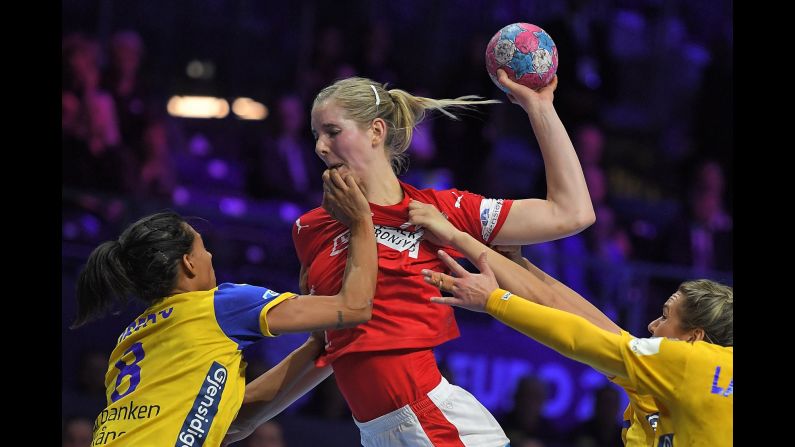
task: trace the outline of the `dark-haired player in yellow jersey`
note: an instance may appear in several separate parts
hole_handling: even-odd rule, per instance
[[[351,237],[341,290],[335,295],[301,296],[294,293],[276,293],[264,287],[226,283],[217,286],[211,254],[205,247],[201,237],[180,215],[172,212],[161,212],[142,218],[128,227],[117,240],[105,242],[92,252],[78,280],[78,313],[74,327],[79,326],[134,298],[150,306],[122,332],[111,355],[105,381],[108,404],[95,421],[92,445],[159,446],[219,446],[244,400],[245,370],[241,349],[263,337],[292,332],[305,332],[352,326],[370,320],[377,270],[376,245],[369,205],[352,177],[326,172],[323,182],[336,184],[335,189],[328,188],[324,202],[331,215],[349,228]],[[322,343],[312,337],[300,350],[307,350],[316,357],[322,349]],[[270,375],[275,380],[289,381],[291,377]]]

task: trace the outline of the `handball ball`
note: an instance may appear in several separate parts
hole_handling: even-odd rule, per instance
[[[502,68],[512,80],[535,90],[547,85],[555,75],[558,65],[558,54],[556,46],[550,36],[542,29],[536,25],[525,23],[514,23],[499,30],[491,39],[486,50],[486,68],[491,79],[502,91],[509,92],[499,82],[497,76],[497,69]]]

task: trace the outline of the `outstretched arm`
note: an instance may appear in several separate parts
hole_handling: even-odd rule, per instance
[[[550,287],[554,293],[554,299],[548,299],[549,303],[545,303],[543,299],[533,300],[534,302],[581,316],[598,327],[618,334],[622,329],[598,308],[580,294],[547,273],[521,255],[521,246],[496,246],[491,249],[512,261],[517,265],[526,270],[534,277]],[[508,283],[504,288],[510,290],[516,290],[516,293],[523,297],[534,296],[532,290],[533,284],[524,281],[524,288],[512,288],[516,285],[509,279]],[[494,270],[491,260],[494,256],[489,256],[490,264]],[[498,275],[498,282],[501,275]]]
[[[547,199],[535,199],[531,198],[514,201],[504,224],[493,242],[501,244],[521,245],[554,240],[580,232],[595,222],[595,214],[585,180],[583,171],[570,138],[553,105],[554,94],[558,81],[557,76],[546,86],[536,91],[514,82],[500,69],[498,75],[499,82],[509,90],[509,99],[523,108],[528,116],[539,145],[544,162],[547,185]]]
[[[369,204],[352,176],[348,175],[343,179],[336,170],[332,169],[324,172],[324,206],[332,216],[349,227],[351,236],[346,267],[340,292],[334,296],[312,295],[302,295],[283,301],[267,312],[267,327],[272,334],[336,329],[353,326],[368,321],[371,317],[378,265],[374,228]]]
[[[454,227],[434,206],[413,200],[409,205],[409,221],[414,224],[421,225],[435,237],[441,245],[450,245],[463,254],[474,264],[477,262],[479,255],[485,251],[489,251],[488,263],[501,287],[512,291],[534,302],[581,316],[601,328],[616,333],[620,333],[620,328],[597,308],[580,295],[527,261],[524,265],[527,269],[521,267],[514,262],[487,247],[470,235]],[[426,281],[436,285],[435,278],[426,277]],[[445,252],[439,256],[449,257]]]
[[[458,277],[454,277],[438,272],[423,270],[423,274],[427,279],[437,277],[437,281],[444,289],[453,293],[454,297],[432,297],[431,301],[442,304],[449,304],[475,311],[486,312],[513,328],[568,357],[587,364],[607,374],[614,376],[627,377],[627,370],[621,352],[622,336],[599,328],[578,316],[532,302],[497,287],[497,281],[487,262],[487,255],[484,251],[479,257],[476,264],[482,274],[471,274],[440,249],[439,256]],[[548,286],[541,283],[539,293],[552,293]]]

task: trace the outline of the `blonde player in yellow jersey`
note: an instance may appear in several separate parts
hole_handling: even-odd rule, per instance
[[[620,334],[622,330],[600,311],[596,313],[592,312],[593,306],[583,297],[574,291],[545,273],[521,255],[521,246],[496,246],[492,247],[496,252],[504,256],[536,276],[540,280],[545,281],[557,294],[553,300],[551,295],[534,295],[530,292],[526,296],[531,296],[536,303],[564,310],[582,316],[596,325],[604,329]],[[621,433],[622,441],[625,447],[654,447],[655,430],[659,419],[659,412],[652,396],[639,393],[635,390],[627,379],[607,375],[609,380],[622,387],[629,398],[629,402],[623,414],[623,421]],[[509,283],[506,288],[518,287],[523,288],[528,287],[532,288],[532,284],[523,281],[523,277],[500,278],[501,274],[497,276],[498,281]],[[482,251],[484,247],[471,245],[469,249],[478,249]],[[501,261],[497,260],[497,266],[492,266],[492,270],[497,270]],[[472,259],[476,260],[477,251],[472,251]],[[493,256],[489,261],[490,267],[495,261]]]
[[[732,446],[733,376],[733,289],[709,280],[687,281],[664,303],[662,316],[651,322],[648,328],[654,338],[635,338],[621,329],[589,302],[527,261],[522,259],[523,268],[452,227],[433,206],[414,201],[410,206],[410,221],[425,228],[442,244],[450,245],[473,261],[483,274],[471,275],[442,251],[438,254],[458,277],[454,278],[439,272],[423,271],[426,281],[453,293],[454,297],[432,298],[436,302],[488,313],[510,326],[569,357],[588,364],[607,375],[628,391],[632,403],[625,414],[633,423],[622,435],[627,445],[668,446],[681,445]],[[660,412],[656,432],[650,428],[656,410]],[[519,297],[503,289],[515,291]]]
[[[300,296],[294,293],[276,293],[264,287],[226,283],[217,286],[210,252],[205,248],[200,234],[175,212],[162,212],[142,218],[127,228],[117,240],[103,243],[92,252],[77,282],[78,314],[73,327],[81,326],[134,297],[150,306],[122,332],[112,353],[105,379],[108,406],[96,418],[91,445],[160,446],[219,446],[244,400],[245,370],[241,349],[261,338],[291,332],[304,332],[354,326],[370,319],[377,272],[375,234],[368,202],[351,176],[342,177],[334,170],[324,172],[324,206],[332,216],[350,228],[351,238],[341,290],[334,296]],[[276,367],[253,382],[261,394],[268,389],[280,390],[289,385],[298,372],[283,368],[297,357],[316,356],[322,349],[322,342],[311,336],[307,342]]]

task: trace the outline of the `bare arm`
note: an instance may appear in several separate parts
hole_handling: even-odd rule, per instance
[[[567,312],[538,304],[497,287],[497,280],[487,261],[487,252],[482,252],[475,264],[482,273],[474,274],[468,272],[440,249],[438,255],[457,276],[455,278],[436,272],[422,270],[426,280],[436,275],[444,275],[439,281],[445,289],[453,293],[454,297],[432,297],[431,302],[453,305],[475,311],[486,312],[513,328],[568,357],[587,364],[604,373],[613,376],[627,377],[627,371],[621,351],[622,336],[599,328],[580,317]],[[549,292],[549,287],[540,283],[541,294]]]
[[[620,328],[597,308],[580,295],[527,261],[524,268],[495,251],[490,249],[470,235],[457,229],[433,206],[413,200],[409,205],[409,221],[421,225],[433,234],[442,245],[450,245],[467,257],[470,261],[477,265],[479,255],[488,251],[487,261],[500,286],[532,301],[542,305],[566,311],[583,317],[595,325],[610,332],[620,333]],[[426,281],[432,284],[439,284],[436,277],[426,277]],[[439,256],[443,259],[450,257],[442,251]]]
[[[353,178],[347,175],[344,181],[335,170],[324,172],[324,183],[326,190],[324,197],[324,206],[329,209],[330,214],[349,227],[351,235],[347,262],[341,289],[338,294],[332,296],[316,295],[303,295],[283,301],[267,312],[267,326],[272,334],[295,332],[315,331],[333,328],[338,329],[349,327],[368,321],[371,317],[378,265],[374,229],[369,204]],[[305,283],[305,269],[302,278]]]
[[[605,314],[581,295],[542,270],[527,259],[521,256],[521,246],[498,246],[491,249],[510,260],[530,273],[540,281],[549,286],[556,295],[555,299],[543,300],[531,300],[537,303],[569,312],[583,317],[590,322],[603,329],[620,334],[620,327],[611,320]],[[521,289],[517,288],[517,293],[521,296],[530,296],[533,292],[525,289],[532,287],[525,283],[526,287]],[[510,277],[505,280],[512,286],[521,284],[514,284]],[[499,278],[506,275],[500,275],[495,271]],[[477,248],[473,244],[470,248]],[[494,268],[490,260],[489,265]],[[514,290],[507,287],[506,289]],[[478,241],[474,241],[481,245]]]
[[[275,399],[276,395],[286,389],[291,387],[297,379],[307,371],[309,367],[313,367],[313,362],[323,350],[323,340],[313,334],[303,345],[297,348],[273,367],[247,384],[244,397],[243,404],[258,402],[269,402]]]
[[[234,442],[249,436],[258,426],[279,414],[290,405],[324,380],[333,372],[331,366],[320,368],[315,367],[313,358],[304,363],[303,354],[299,354],[289,360],[290,356],[281,362],[275,367],[256,379],[253,383],[264,377],[287,361],[292,364],[291,368],[298,372],[290,381],[284,382],[284,386],[279,389],[271,400],[261,400],[243,404],[225,437],[224,444]],[[246,397],[250,397],[249,384],[246,388]],[[291,354],[291,356],[303,348],[303,346]]]
[[[553,105],[554,91],[557,86],[557,76],[546,86],[536,91],[514,82],[501,70],[498,70],[498,77],[501,84],[511,91],[509,97],[511,101],[520,105],[527,113],[543,157],[547,184],[547,199],[521,199],[514,202],[499,233],[494,239],[494,243],[517,245],[543,242],[557,239],[580,232],[595,222],[595,214],[582,169],[570,138]]]

